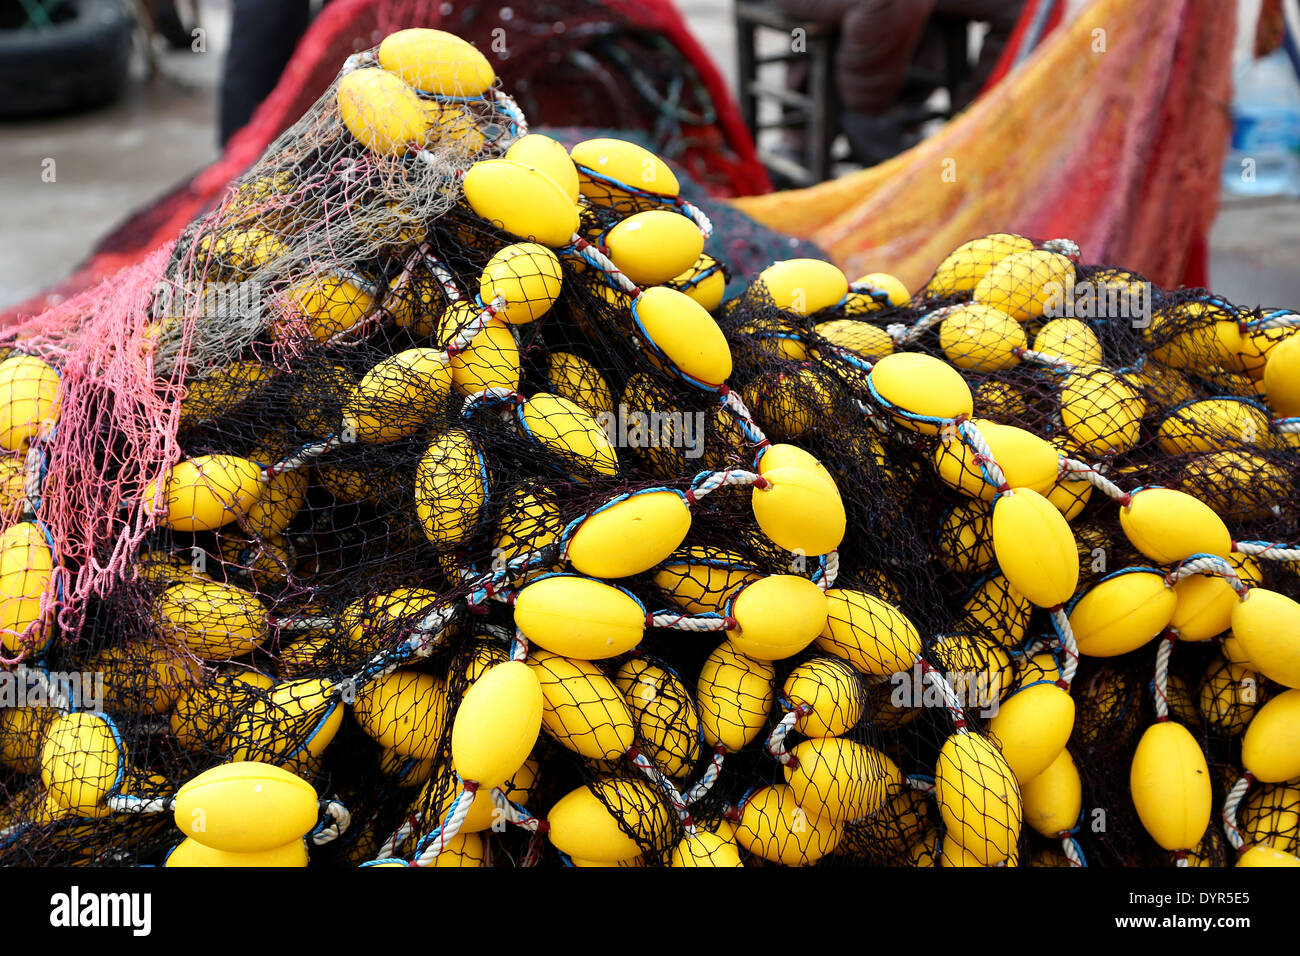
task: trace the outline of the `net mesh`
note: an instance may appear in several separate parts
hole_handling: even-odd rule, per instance
[[[444,33],[401,33],[350,59],[329,91],[172,248],[9,333],[0,378],[7,525],[0,542],[7,705],[0,708],[4,861],[13,864],[604,866],[1228,864],[1243,846],[1295,853],[1297,768],[1270,735],[1297,679],[1286,649],[1262,636],[1292,612],[1295,471],[1292,312],[1236,307],[1202,289],[1164,290],[1121,268],[1085,265],[1071,241],[989,235],[958,247],[914,295],[883,272],[857,279],[690,196],[690,180],[631,142],[582,131],[528,136],[526,117],[467,45]],[[1194,779],[1140,772],[1185,743],[1205,767]]]

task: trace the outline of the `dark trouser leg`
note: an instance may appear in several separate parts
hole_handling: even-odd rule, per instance
[[[247,123],[256,108],[275,86],[308,24],[310,16],[310,0],[232,0],[230,42],[224,65],[221,84],[219,126],[222,146],[239,129]]]

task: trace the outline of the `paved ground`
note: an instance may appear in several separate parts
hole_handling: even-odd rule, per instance
[[[165,75],[148,82],[135,82],[127,99],[106,110],[76,117],[0,125],[0,193],[4,198],[4,215],[0,222],[0,305],[21,300],[68,273],[90,251],[96,240],[133,210],[217,157],[215,92],[227,27],[224,0],[199,0],[207,30],[207,53],[166,53],[163,58]],[[1212,286],[1231,300],[1300,308],[1300,201],[1226,201],[1211,238]],[[735,43],[730,0],[680,0],[681,8],[734,87]],[[41,171],[54,159],[55,181],[44,182]]]

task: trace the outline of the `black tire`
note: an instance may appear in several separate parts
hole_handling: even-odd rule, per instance
[[[128,78],[132,44],[133,20],[121,0],[65,0],[51,26],[33,29],[0,29],[0,117],[23,117],[91,108],[111,102],[121,95]]]

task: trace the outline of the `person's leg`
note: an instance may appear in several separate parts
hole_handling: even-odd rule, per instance
[[[230,39],[221,81],[219,126],[221,145],[225,144],[235,132],[247,123],[255,109],[276,85],[310,19],[310,0],[232,0]]]

